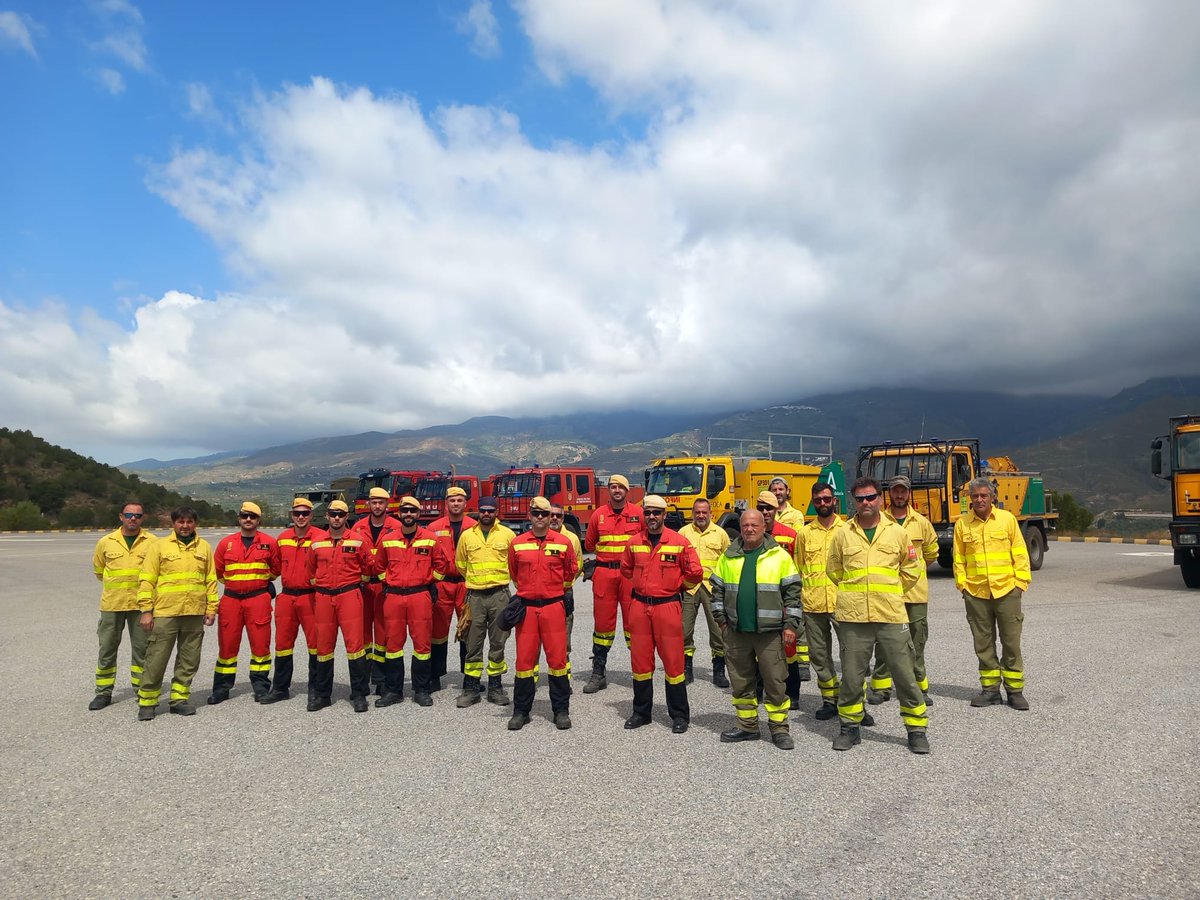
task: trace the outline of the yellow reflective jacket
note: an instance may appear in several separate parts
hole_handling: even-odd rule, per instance
[[[856,623],[908,623],[908,617],[903,595],[916,584],[922,564],[904,528],[882,515],[872,541],[869,541],[856,516],[835,532],[830,544],[827,560],[827,575],[838,588],[835,617],[838,621]]]
[[[173,532],[153,542],[148,549],[141,567],[138,606],[142,612],[151,612],[157,617],[216,614],[218,603],[216,573],[212,549],[207,541],[197,536],[187,545],[182,544]]]
[[[715,564],[730,545],[730,538],[725,530],[710,521],[708,528],[701,533],[692,522],[680,529],[679,534],[691,543],[696,550],[702,564],[704,575],[702,584],[711,589],[710,579]],[[699,590],[700,584],[688,590],[688,595],[693,595]]]
[[[764,542],[764,549],[757,559],[755,575],[756,585],[757,622],[756,631],[761,633],[789,629],[797,631],[801,628],[802,610],[800,596],[800,578],[791,555],[767,535]],[[738,594],[745,557],[741,539],[733,542],[717,562],[712,571],[711,580],[713,617],[720,624],[727,624],[735,631],[738,626]]]
[[[508,547],[515,537],[515,532],[496,521],[485,539],[481,526],[477,524],[460,535],[455,558],[458,571],[463,574],[467,588],[479,590],[509,585]]]
[[[775,516],[775,521],[789,527],[798,532],[805,524],[805,520],[804,511],[796,507],[785,501],[785,505],[777,510]]]
[[[136,537],[132,548],[128,547],[119,528],[100,539],[96,545],[93,557],[93,569],[95,576],[102,584],[100,611],[138,611],[138,598],[139,576],[144,558],[149,547],[157,538],[148,531],[141,530]]]
[[[564,527],[561,532],[562,536],[571,544],[575,554],[577,571],[574,580],[577,581],[583,576],[583,555],[582,546],[580,540],[571,529]]]
[[[795,551],[797,567],[802,577],[804,611],[811,613],[834,613],[837,601],[837,588],[827,576],[826,567],[828,550],[834,534],[845,524],[845,519],[836,515],[834,523],[827,528],[815,520],[802,528],[798,534]]]
[[[956,588],[980,599],[1001,598],[1016,588],[1027,590],[1031,580],[1030,563],[1027,548],[1016,517],[1005,509],[993,508],[986,520],[980,520],[972,510],[956,522],[954,532],[954,555],[953,566]]]
[[[928,603],[928,595],[929,591],[927,573],[928,566],[937,560],[939,551],[937,535],[928,519],[910,506],[903,523],[898,522],[906,531],[923,564],[919,568],[919,579],[916,585],[905,593],[904,601],[908,604]],[[883,515],[892,520],[896,521],[889,511],[884,511]]]

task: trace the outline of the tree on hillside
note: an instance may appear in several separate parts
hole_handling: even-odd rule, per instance
[[[1053,503],[1059,514],[1058,526],[1060,530],[1072,532],[1083,532],[1090,528],[1094,518],[1094,514],[1081,504],[1069,493],[1060,494],[1056,491],[1051,491]]]

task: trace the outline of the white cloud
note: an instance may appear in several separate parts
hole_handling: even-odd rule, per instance
[[[117,95],[123,93],[126,87],[124,78],[119,71],[109,68],[102,68],[96,71],[95,75],[101,84],[110,94]]]
[[[31,32],[31,20],[21,14],[11,11],[0,11],[0,45],[11,44],[26,52],[32,57],[37,59],[38,55]]]
[[[0,335],[51,320],[68,353],[53,356],[61,375],[43,374],[44,343],[27,349],[26,365],[0,364],[8,422],[61,415],[102,437],[113,427],[111,412],[89,401],[68,413],[70,392],[120,399],[120,430],[147,443],[239,448],[309,435],[426,425],[482,413],[545,414],[583,408],[724,408],[785,402],[821,392],[883,384],[1026,390],[1116,389],[1156,374],[1197,368],[1193,331],[1200,272],[1193,244],[1200,227],[1200,118],[1196,112],[1200,10],[1166,16],[1160,4],[1009,3],[969,13],[956,3],[932,2],[913,11],[883,4],[604,0],[525,0],[518,7],[540,64],[557,77],[586,78],[617,109],[641,109],[651,122],[642,141],[536,147],[505,109],[454,106],[424,111],[414,99],[316,80],[255,99],[242,118],[239,155],[222,155],[202,145],[180,149],[151,174],[151,187],[221,247],[248,291],[202,299],[173,292],[139,307],[132,329],[113,334],[47,313],[1,311]]]
[[[92,0],[90,7],[101,29],[101,34],[91,42],[92,51],[101,56],[111,58],[118,64],[138,73],[149,71],[149,56],[143,35],[144,20],[139,8],[126,0]],[[125,88],[123,76],[120,80],[121,86],[117,91],[109,87],[110,92],[116,94]],[[116,80],[109,76],[102,76],[107,86]],[[103,71],[119,75],[116,69],[108,66]]]
[[[493,10],[491,0],[471,0],[469,8],[458,18],[457,23],[460,31],[470,36],[472,53],[484,58],[492,58],[498,56],[500,52],[499,25]]]

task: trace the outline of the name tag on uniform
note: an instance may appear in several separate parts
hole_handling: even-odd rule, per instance
[[[637,523],[641,521],[641,517],[637,515],[632,515],[628,518],[631,523]]]
[[[270,550],[270,546],[264,543],[265,544],[259,544],[255,547],[260,550],[264,550],[268,551]]]
[[[677,554],[664,554],[662,558],[664,562],[672,563],[676,562],[678,558]]]
[[[341,546],[341,552],[349,554],[354,554],[359,548],[352,546]]]
[[[430,549],[426,547],[416,548],[417,555],[430,555]]]
[[[559,556],[562,552],[562,548],[556,547],[549,547],[545,551],[546,555],[553,556]]]

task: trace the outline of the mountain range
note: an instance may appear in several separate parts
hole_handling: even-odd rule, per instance
[[[1046,488],[1070,493],[1092,509],[1132,508],[1167,509],[1166,485],[1149,474],[1149,441],[1164,431],[1168,416],[1200,410],[1200,377],[1156,378],[1109,397],[1067,394],[1018,395],[943,390],[877,389],[813,396],[784,405],[705,416],[630,411],[535,418],[477,417],[458,424],[389,433],[366,432],[184,460],[140,460],[120,467],[175,489],[228,506],[246,496],[284,504],[293,490],[313,488],[376,467],[441,470],[484,476],[529,463],[590,465],[602,473],[622,472],[635,479],[656,456],[705,453],[711,439],[745,439],[750,452],[763,453],[768,435],[821,435],[831,437],[833,456],[853,472],[858,445],[923,438],[978,438],[985,456],[1008,455],[1024,470],[1044,472]],[[796,447],[795,438],[775,437],[775,447]],[[823,446],[811,440],[805,451]]]

